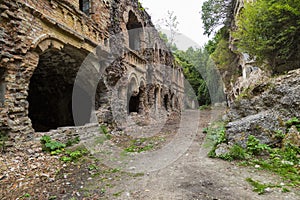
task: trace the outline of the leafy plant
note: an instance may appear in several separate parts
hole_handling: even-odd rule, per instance
[[[55,155],[56,153],[54,152],[60,152],[62,149],[66,147],[66,145],[60,142],[52,140],[50,136],[49,135],[45,135],[40,139],[42,146],[42,150],[47,152],[51,152],[52,153],[53,151]]]
[[[208,110],[212,108],[208,105],[203,105],[199,107],[199,110]]]
[[[67,150],[65,151],[65,155],[61,157],[61,159],[63,162],[67,162],[76,161],[80,158],[88,153],[88,151],[87,150],[83,148],[83,149],[80,148],[73,151],[69,150]]]
[[[47,199],[50,200],[56,200],[57,198],[57,196],[51,196]]]
[[[286,136],[285,135],[282,130],[276,130],[275,132],[275,136],[274,134],[275,138],[282,140],[280,139],[282,139]]]
[[[60,159],[61,161],[66,162],[71,162],[72,161],[71,157],[66,156],[62,156]]]
[[[236,144],[235,145],[234,144],[230,150],[229,154],[231,159],[236,160],[242,160],[247,158],[248,156],[248,154],[245,149],[240,146]]]
[[[77,137],[70,139],[66,142],[66,145],[67,147],[72,146],[75,144],[78,144],[80,142],[80,138],[78,135]]]
[[[226,142],[227,141],[225,133],[226,133],[225,130],[224,126],[222,129],[217,132],[218,136],[217,134],[217,140],[216,144],[220,144]]]
[[[138,9],[141,11],[145,11],[145,9],[142,5],[140,1],[138,1]]]
[[[258,193],[260,195],[264,194],[267,190],[269,188],[282,188],[282,192],[285,193],[291,191],[285,187],[281,186],[283,185],[269,184],[264,184],[254,180],[250,178],[246,178],[246,181],[251,184],[254,188],[253,191]]]
[[[251,135],[250,135],[246,144],[246,148],[243,148],[237,144],[233,145],[227,154],[218,157],[229,161],[236,160],[243,160],[239,162],[245,166],[254,166],[258,165],[260,167],[257,169],[264,169],[275,173],[281,176],[284,180],[288,182],[287,186],[300,186],[300,173],[299,169],[300,159],[300,148],[291,144],[287,144],[284,148],[272,148],[265,144],[260,143],[260,140]],[[224,133],[225,133],[224,123],[215,123],[205,129],[207,132],[207,138],[213,142],[213,146],[212,150],[208,154],[209,157],[216,157],[215,150],[218,143],[226,140]],[[282,192],[287,192],[290,190],[282,186],[267,184],[262,184],[258,182],[251,179],[247,179],[248,182],[255,187],[254,190],[260,194],[264,193],[266,188],[277,187],[282,188]],[[287,124],[291,125],[299,122],[294,118]],[[268,154],[261,156],[261,152],[267,152]],[[282,134],[282,132],[278,132],[278,134]]]
[[[286,180],[289,181],[292,186],[299,186],[300,184],[300,173],[297,167],[300,162],[300,158],[299,156],[300,152],[300,148],[292,145],[290,145],[283,149],[275,148],[269,150],[270,155],[269,156],[262,159],[252,159],[247,161],[248,164],[253,165],[258,165],[262,168],[260,169],[265,169],[274,172],[279,175],[283,177],[285,181]]]
[[[208,0],[203,3],[202,10],[202,16],[201,16],[204,26],[204,30],[205,30],[204,34],[210,35],[217,28],[221,26],[229,26],[231,21],[233,18],[233,13],[232,11],[234,2],[236,1],[230,0]]]
[[[100,128],[101,132],[105,135],[106,139],[110,140],[111,139],[111,135],[109,133],[107,126],[103,125],[101,125]]]
[[[114,192],[113,196],[118,197],[125,191],[123,190],[120,191],[115,193]]]
[[[285,122],[285,126],[287,127],[287,132],[294,124],[298,130],[299,132],[300,130],[300,120],[296,117],[294,117]]]
[[[208,155],[209,157],[214,158],[216,157],[215,151],[217,146],[218,145],[222,143],[226,143],[227,141],[226,135],[225,126],[224,122],[215,122],[204,130],[208,132],[207,133],[206,144],[213,146]],[[226,157],[229,155],[224,155],[223,159],[230,160],[230,158]]]
[[[4,152],[5,150],[6,142],[8,139],[7,133],[6,135],[4,132],[0,132],[0,152]]]
[[[264,151],[268,151],[272,149],[268,146],[268,145],[260,143],[260,141],[252,135],[251,134],[248,138],[247,145],[247,152],[254,155],[258,155],[262,153]]]
[[[21,199],[30,198],[32,196],[28,193],[26,193],[19,198]]]
[[[263,184],[250,178],[247,178],[246,181],[251,184],[254,187],[253,191],[256,192],[260,195],[264,194],[265,193],[267,188],[281,187],[281,186],[270,184]]]
[[[202,132],[204,133],[208,133],[209,129],[210,128],[206,127],[204,128],[203,128]]]
[[[98,167],[96,165],[92,164],[88,166],[88,169],[89,171],[98,170]]]
[[[103,171],[103,173],[107,173],[108,174],[120,172],[120,169],[118,168],[113,168]]]
[[[151,150],[153,147],[153,145],[151,144],[147,144],[147,145],[142,147],[138,146],[137,146],[133,144],[134,145],[132,145],[127,148],[125,148],[125,151],[128,152],[137,152],[139,153],[145,151]]]
[[[239,145],[238,144],[234,144],[230,149],[228,153],[217,156],[216,157],[215,151],[216,148],[214,148],[214,150],[209,153],[209,157],[215,158],[215,157],[221,158],[221,159],[230,161],[237,160],[243,160],[249,158],[249,155],[244,148],[243,148]]]
[[[63,143],[54,140],[53,141],[49,135],[45,135],[40,139],[42,146],[43,151],[50,152],[52,156],[53,155],[57,155],[61,154],[60,160],[61,160],[64,162],[76,161],[77,160],[84,155],[85,155],[88,153],[87,149],[83,148],[80,147],[75,150],[66,150],[64,149],[68,146],[70,146],[79,142],[79,138],[77,137],[67,142],[67,145]]]
[[[140,139],[135,139],[130,142],[131,143],[128,147],[123,150],[126,152],[132,152],[130,153],[136,152],[138,153],[150,150],[154,148],[153,140],[155,140],[152,138],[138,138]]]
[[[279,151],[279,155],[285,160],[300,164],[300,156],[299,158],[300,152],[300,148],[295,146],[291,144],[287,144],[283,150]]]

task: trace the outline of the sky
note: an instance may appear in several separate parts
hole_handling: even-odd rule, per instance
[[[173,11],[175,16],[177,16],[179,34],[178,34],[175,42],[178,48],[184,50],[191,46],[196,47],[200,47],[204,45],[208,40],[207,36],[203,36],[203,26],[201,18],[201,13],[200,13],[202,5],[204,0],[185,0],[187,1],[179,0],[140,0],[143,6],[146,10],[151,16],[153,24],[159,21],[159,19],[166,18],[168,15],[168,11]],[[162,27],[162,29],[167,29],[164,27],[160,24]]]

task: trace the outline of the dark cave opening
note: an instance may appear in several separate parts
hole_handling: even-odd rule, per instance
[[[77,113],[72,111],[72,98],[74,81],[78,70],[85,56],[73,48],[58,50],[59,49],[50,48],[40,55],[38,65],[33,74],[30,80],[28,95],[29,109],[29,113],[28,115],[32,122],[32,126],[35,131],[44,132],[60,127],[69,126],[75,126],[73,115],[79,113],[82,118],[76,125],[83,125],[89,120],[91,112],[92,102],[90,97],[83,90],[79,88],[81,98],[74,101],[80,101],[80,109],[77,109]]]

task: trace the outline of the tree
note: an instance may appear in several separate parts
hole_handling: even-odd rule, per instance
[[[156,23],[156,28],[159,30],[161,38],[165,41],[166,38],[164,37],[167,37],[167,41],[166,43],[168,46],[172,51],[173,53],[173,47],[176,47],[175,40],[178,33],[178,27],[179,23],[177,19],[177,17],[174,13],[174,11],[167,11],[167,17],[165,18],[159,19]],[[163,25],[165,27],[167,28],[169,32],[168,37],[164,32],[163,34],[161,30]]]
[[[246,3],[244,9],[238,19],[238,28],[234,35],[234,37],[238,39],[237,45],[241,51],[247,53],[259,63],[263,63],[265,62],[270,66],[273,73],[284,71],[292,66],[294,68],[299,67],[300,54],[300,0],[258,0],[254,3]]]
[[[160,37],[165,43],[171,52],[173,52],[173,53],[177,51],[178,49],[175,43],[171,43],[169,40],[168,36],[164,33],[160,31],[159,30],[159,35]]]
[[[218,27],[222,27],[224,26],[229,27],[234,16],[233,15],[233,11],[235,0],[208,0],[203,3],[202,8],[202,16],[201,16],[204,26],[204,34],[207,34],[208,36],[215,31]]]
[[[174,15],[174,11],[168,11],[168,17],[164,20],[166,21],[164,21],[167,28],[169,29],[170,33],[169,42],[171,46],[174,44],[176,35],[177,35],[178,31],[178,26],[179,22],[177,21],[177,17],[178,16]]]
[[[185,51],[183,51],[179,50],[175,51],[174,55],[177,62],[183,69],[184,74],[191,87],[192,91],[187,91],[187,95],[191,95],[189,96],[192,97],[196,95],[199,105],[208,105],[212,102],[211,101],[210,91],[207,84],[207,80],[213,80],[208,77],[209,76],[213,75],[209,73],[208,74],[207,64],[209,57],[209,55],[202,49],[195,49],[191,47]],[[190,87],[185,87],[188,88]]]
[[[210,58],[214,61],[214,67],[219,70],[219,71],[222,75],[222,77],[226,87],[228,87],[232,81],[234,81],[240,76],[242,72],[239,70],[237,60],[238,62],[238,58],[235,52],[232,51],[229,47],[229,33],[228,28],[224,27],[219,30],[218,31],[215,35],[205,46],[205,50],[210,54]]]
[[[221,29],[216,36],[217,39],[215,39],[217,42],[213,52],[211,53],[211,57],[212,59],[215,63],[218,69],[222,72],[226,71],[230,71],[230,68],[234,68],[236,67],[235,62],[236,58],[236,54],[234,54],[229,47],[229,33],[227,32],[222,31],[222,29]]]

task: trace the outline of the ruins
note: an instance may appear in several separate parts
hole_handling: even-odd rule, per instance
[[[90,122],[92,115],[96,115],[98,121],[117,120],[121,125],[132,112],[142,116],[156,118],[163,114],[174,111],[181,111],[183,104],[184,80],[182,69],[176,64],[172,55],[151,22],[151,18],[137,0],[0,0],[0,7],[0,113],[0,126],[2,131],[7,131],[12,139],[17,140],[37,132],[45,132],[58,127],[84,125]],[[91,66],[87,71],[82,70],[85,77],[78,77],[79,71],[86,65]],[[73,98],[75,89],[77,97]]]

